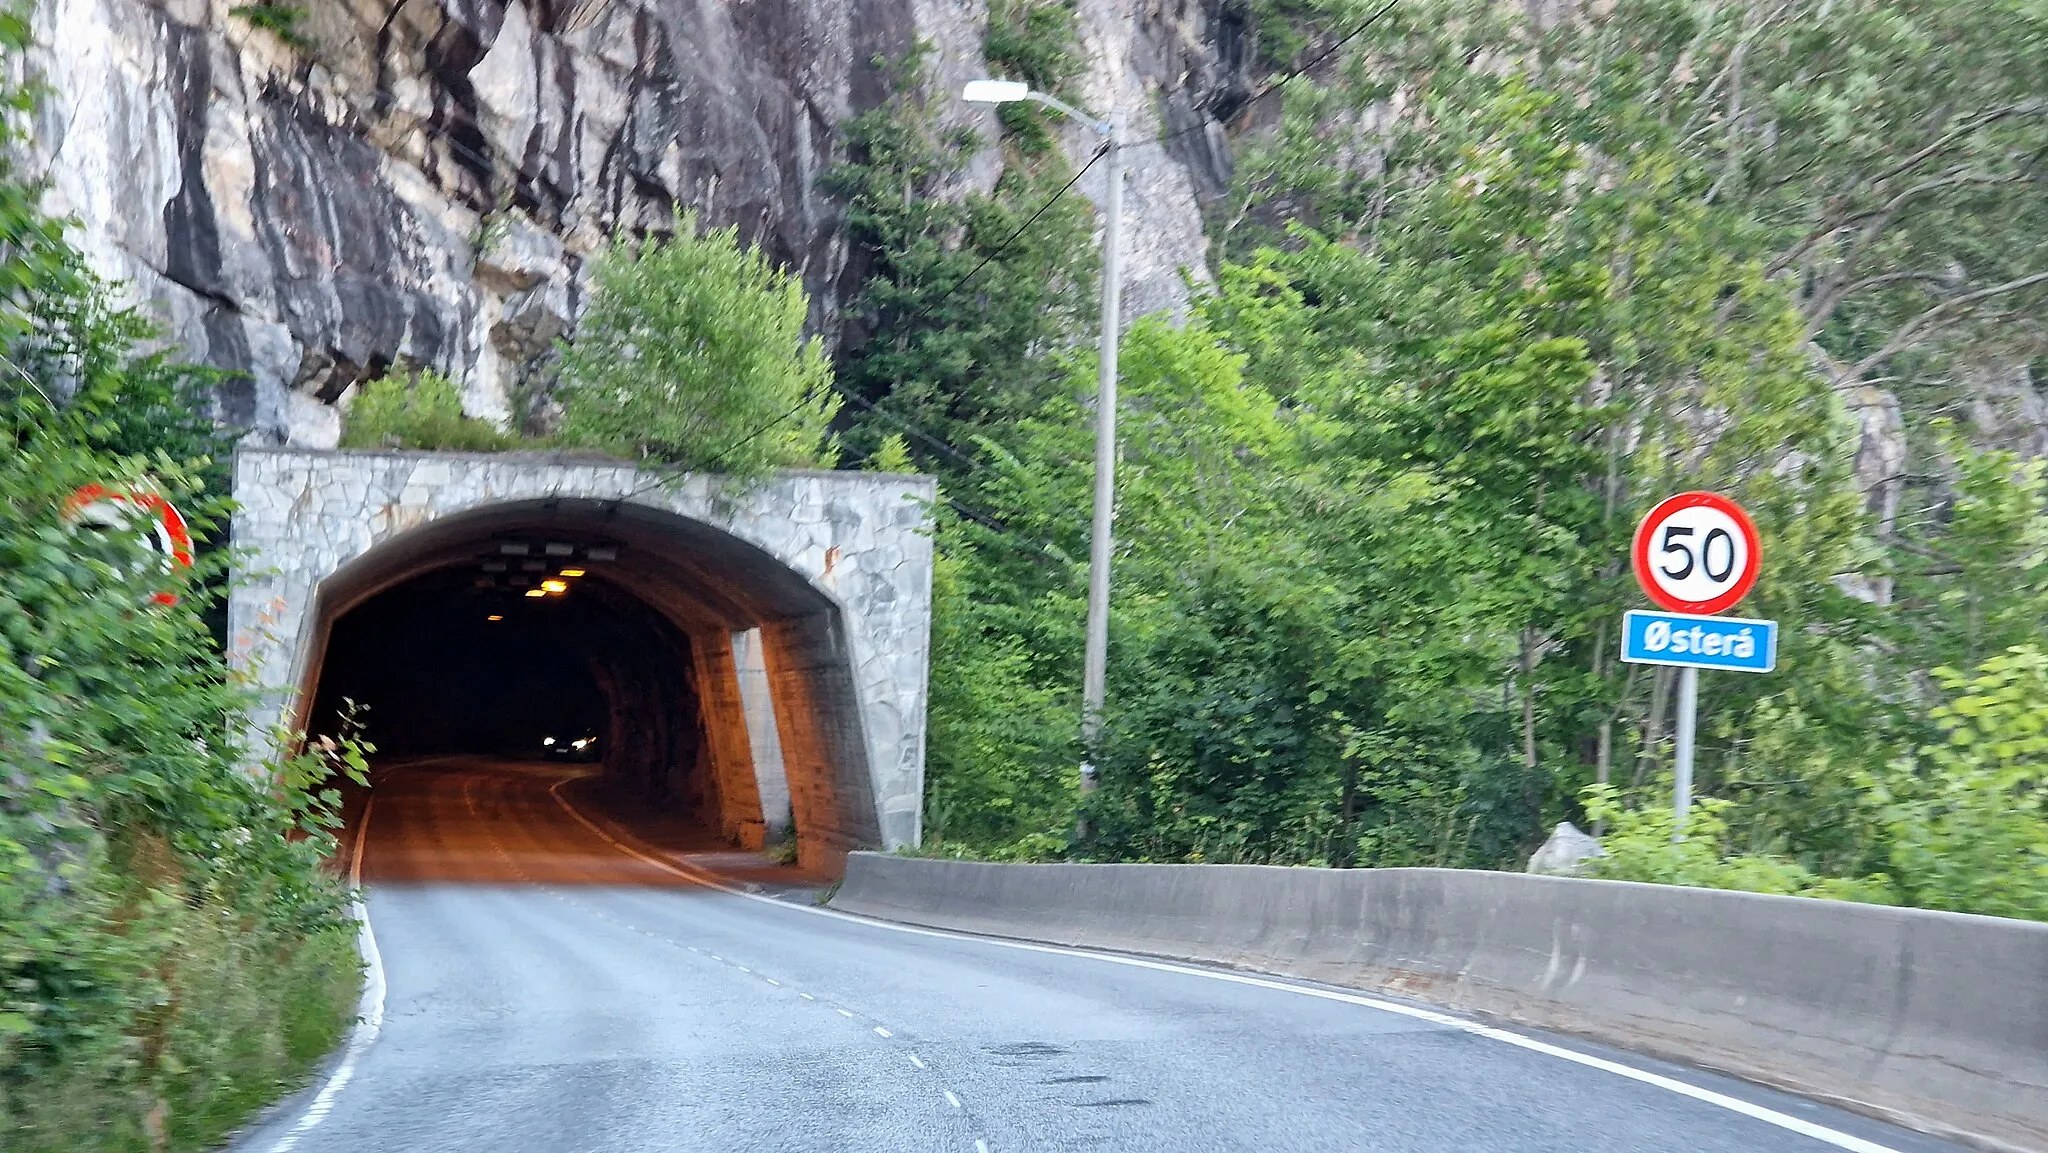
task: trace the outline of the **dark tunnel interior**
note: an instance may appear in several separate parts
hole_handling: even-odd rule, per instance
[[[791,837],[802,862],[827,865],[880,840],[852,664],[834,602],[803,575],[758,546],[701,521],[622,502],[548,498],[499,504],[409,527],[351,558],[321,582],[307,635],[291,722],[310,739],[339,735],[351,701],[380,774],[448,767],[472,772],[474,757],[525,764],[562,761],[563,788],[692,839],[757,851]]]
[[[382,761],[467,755],[506,760],[584,762],[599,770],[607,792],[707,825],[715,823],[713,787],[689,639],[667,618],[584,563],[553,564],[518,586],[468,565],[435,570],[378,593],[338,618],[331,627],[308,735],[341,734],[348,714]],[[559,592],[539,587],[543,579],[561,585]]]

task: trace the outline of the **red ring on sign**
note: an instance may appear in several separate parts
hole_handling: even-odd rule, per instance
[[[1714,615],[1731,608],[1750,592],[1757,580],[1761,569],[1761,549],[1759,533],[1752,519],[1739,504],[1717,493],[1696,491],[1677,494],[1658,503],[1645,517],[1636,530],[1631,551],[1633,571],[1639,584],[1652,601],[1668,611],[1698,615]],[[1682,508],[1709,507],[1725,514],[1735,521],[1744,538],[1747,550],[1744,571],[1730,589],[1706,601],[1688,601],[1669,595],[1650,576],[1650,549],[1655,527]]]
[[[158,540],[168,546],[170,562],[177,568],[192,568],[195,554],[188,525],[175,507],[160,494],[148,490],[134,491],[112,489],[100,484],[86,484],[75,490],[63,503],[60,514],[67,519],[75,516],[89,506],[101,502],[114,502],[132,506],[154,520]],[[170,605],[178,603],[175,594],[159,591],[150,598],[157,604]]]

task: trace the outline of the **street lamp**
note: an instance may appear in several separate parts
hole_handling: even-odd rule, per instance
[[[1083,793],[1093,791],[1097,782],[1093,758],[1097,752],[1104,701],[1116,437],[1118,340],[1120,321],[1120,237],[1122,190],[1122,117],[1119,112],[1098,120],[1052,96],[1031,90],[1024,82],[983,79],[967,83],[961,97],[969,103],[1001,104],[1028,100],[1052,108],[1079,123],[1104,140],[1107,184],[1104,200],[1103,269],[1096,440],[1096,470],[1090,557],[1082,726],[1084,750],[1080,784]]]

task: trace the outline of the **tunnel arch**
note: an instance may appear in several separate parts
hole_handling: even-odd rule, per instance
[[[925,511],[933,491],[928,479],[860,473],[793,473],[742,488],[707,476],[666,484],[614,462],[531,456],[244,449],[237,457],[235,539],[248,561],[230,604],[231,658],[266,691],[253,721],[260,731],[316,729],[331,646],[358,620],[423,597],[459,616],[492,597],[516,609],[546,605],[582,615],[580,629],[613,628],[612,654],[654,651],[673,636],[668,657],[600,662],[592,676],[610,678],[606,772],[651,788],[699,785],[721,833],[751,847],[790,822],[806,864],[829,863],[852,848],[915,845],[919,831],[931,557]],[[527,599],[530,579],[552,578],[567,562],[582,572],[560,596]],[[538,618],[500,613],[522,629]],[[695,758],[699,776],[674,761]]]

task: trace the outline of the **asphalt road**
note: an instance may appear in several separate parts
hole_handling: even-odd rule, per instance
[[[1670,1066],[1560,1041],[1806,1120],[1842,1139],[1803,1135],[1710,1102],[1423,1020],[1272,988],[952,935],[910,932],[693,884],[651,861],[739,869],[742,860],[670,830],[622,827],[604,815],[576,768],[469,763],[387,772],[376,790],[360,858],[387,989],[381,1035],[347,1064],[345,1083],[303,1093],[234,1145],[237,1151],[327,1153],[454,1150],[505,1153],[1036,1151],[1428,1151],[1432,1153],[1816,1153],[1832,1148],[1954,1153],[1954,1147],[1832,1109]]]

